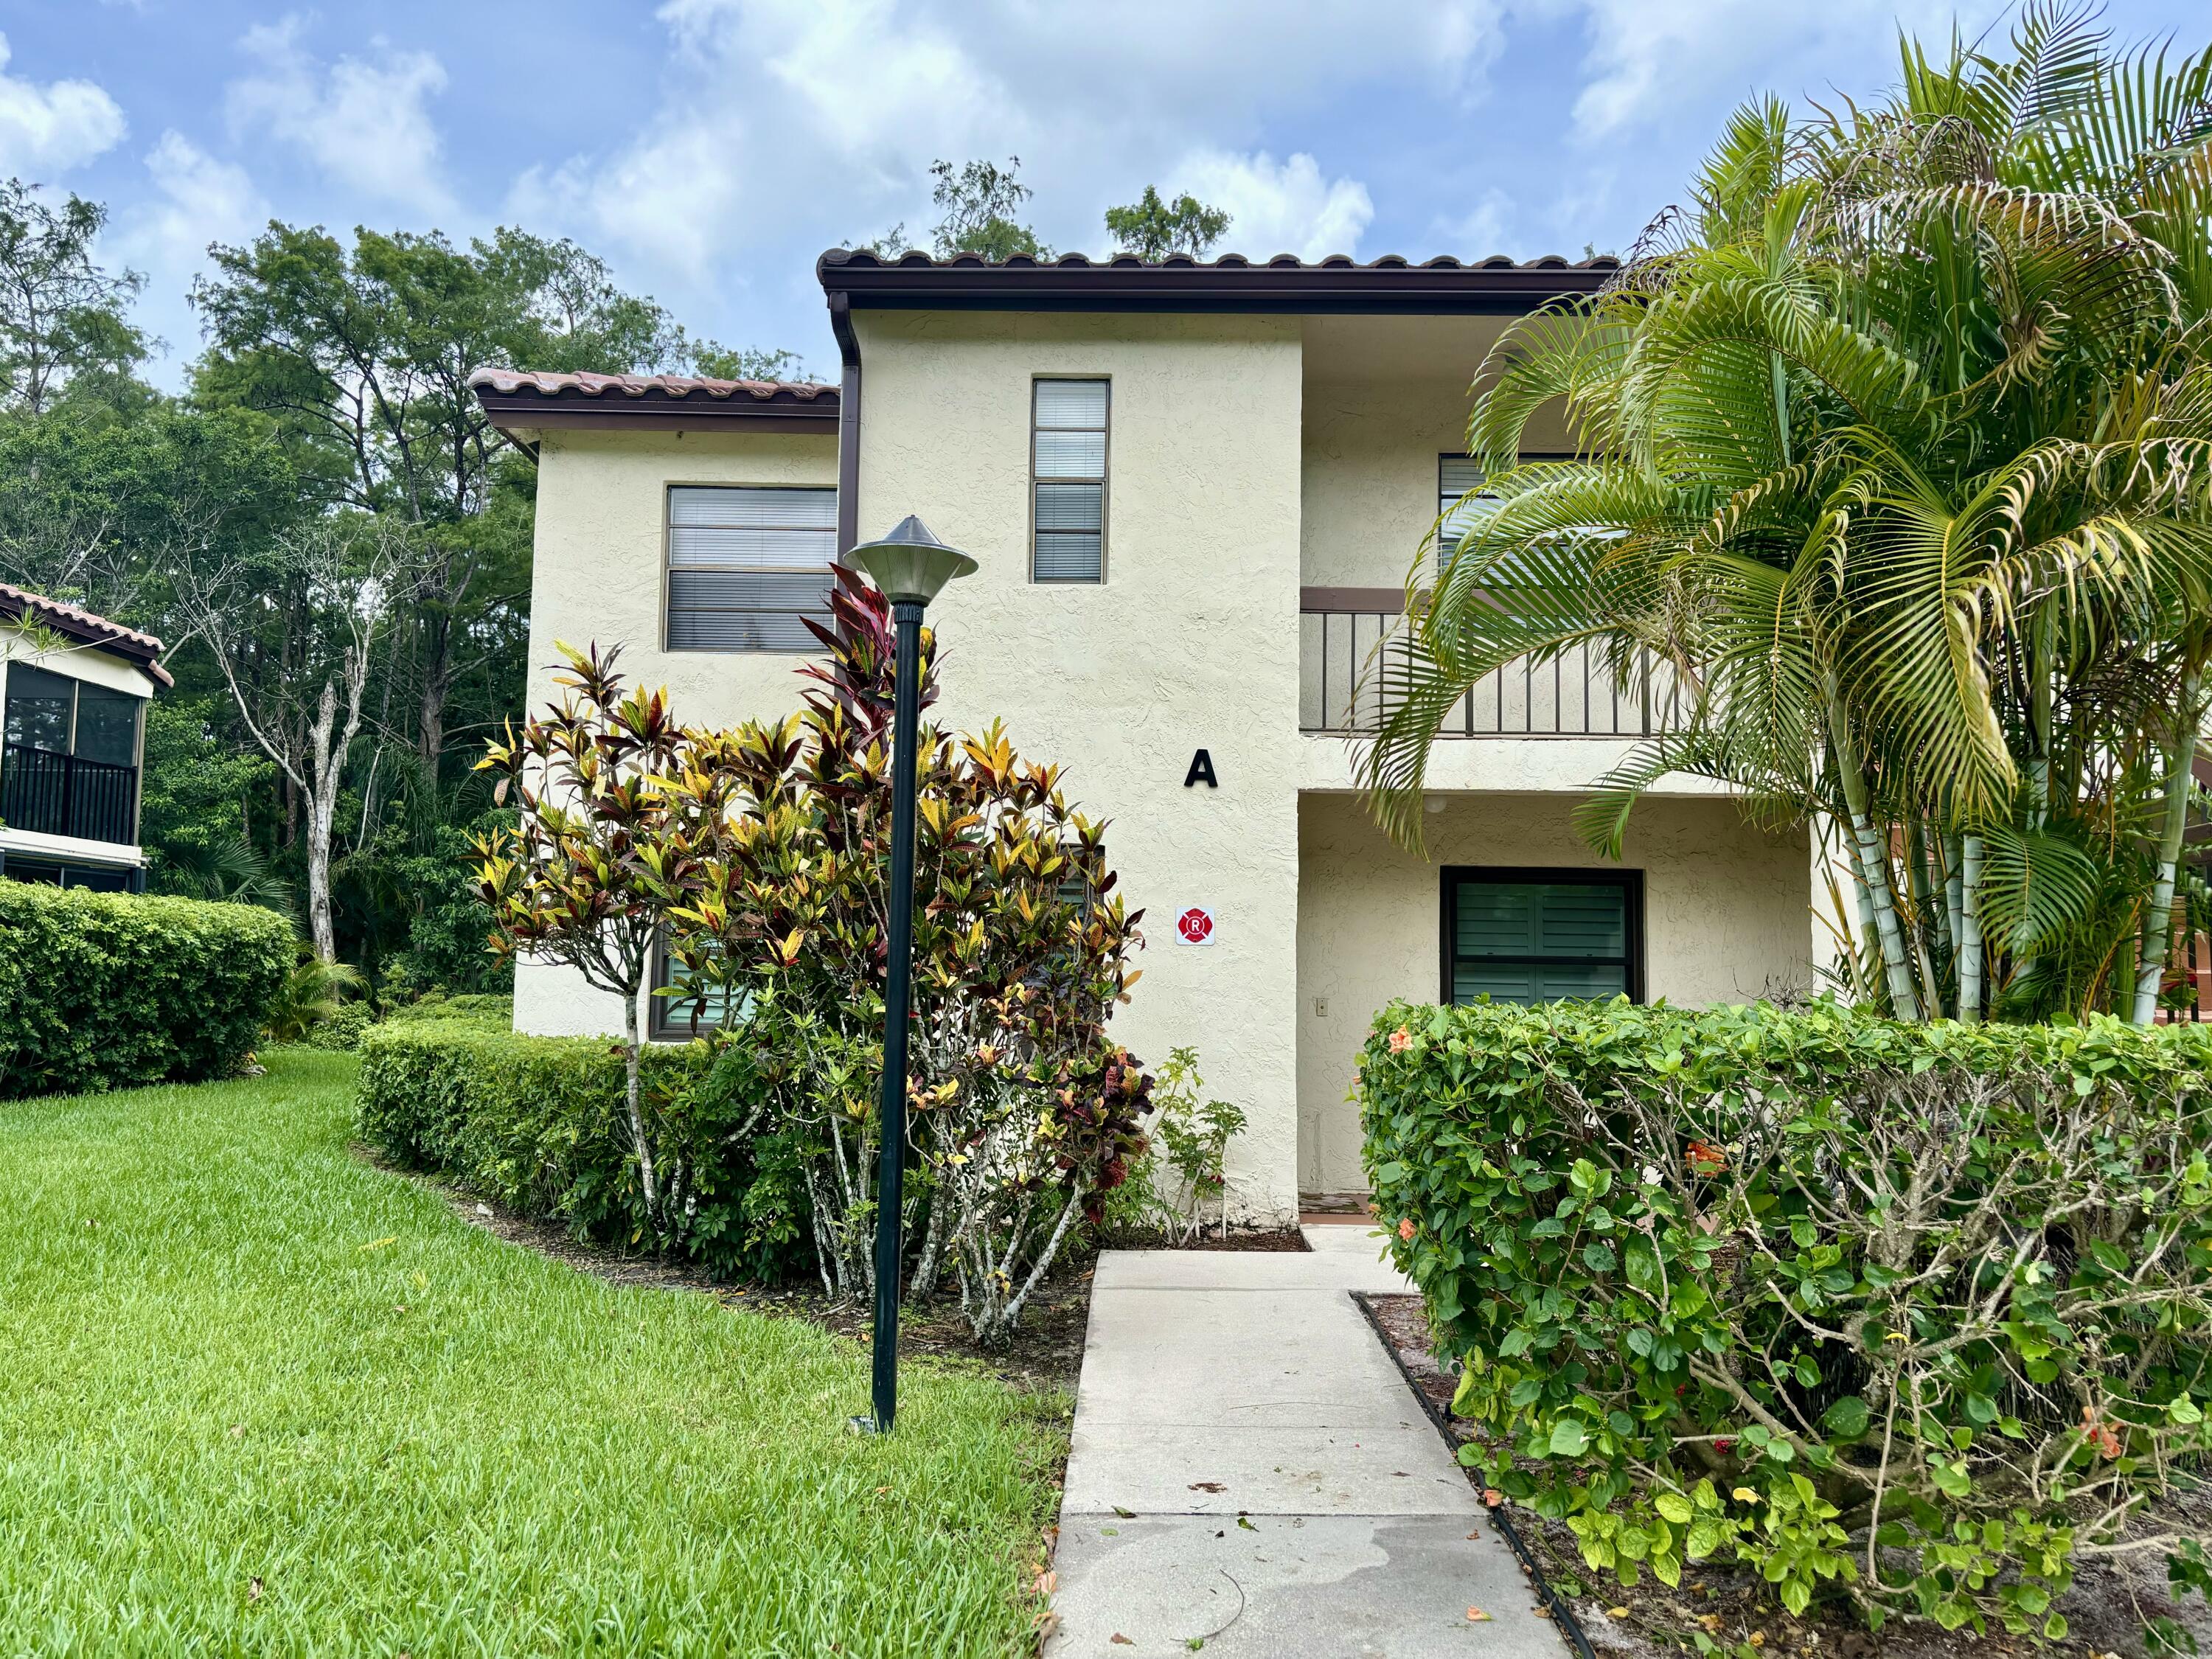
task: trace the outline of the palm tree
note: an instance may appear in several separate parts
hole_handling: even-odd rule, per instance
[[[1414,842],[1427,750],[1457,698],[1506,661],[1589,652],[1625,681],[1646,653],[1665,664],[1688,698],[1681,729],[1646,744],[1577,811],[1582,832],[1613,856],[1639,794],[1670,772],[1718,778],[1762,818],[1836,825],[1853,898],[1852,988],[1906,1018],[2119,1006],[2148,1022],[2158,1004],[2212,634],[2212,367],[2204,350],[2212,303],[2212,52],[2173,65],[2147,50],[2118,56],[2081,13],[2032,8],[2002,58],[1955,40],[1940,64],[1907,41],[1897,92],[1796,125],[1773,100],[1737,112],[1682,209],[1662,216],[1606,292],[1517,323],[1485,363],[1468,434],[1498,501],[1461,538],[1431,588],[1414,565],[1403,633],[1372,668],[1387,716],[1361,762],[1367,797],[1387,829]],[[1582,459],[1518,465],[1522,433],[1533,412],[1562,402]]]

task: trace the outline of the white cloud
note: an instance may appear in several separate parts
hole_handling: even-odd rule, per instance
[[[331,180],[374,198],[435,214],[451,211],[454,204],[444,180],[441,138],[427,100],[446,88],[447,76],[441,62],[429,52],[396,50],[380,39],[372,42],[369,59],[343,54],[326,66],[307,52],[301,20],[290,15],[276,25],[256,25],[240,43],[258,67],[227,88],[227,110],[234,134],[261,131],[296,147]]]
[[[1519,218],[1517,205],[1513,198],[1497,186],[1486,187],[1473,208],[1458,216],[1439,216],[1434,226],[1445,249],[1458,258],[1478,259],[1516,251],[1515,228]]]
[[[1350,179],[1325,179],[1314,156],[1294,153],[1279,166],[1267,152],[1238,155],[1218,151],[1198,154],[1167,173],[1169,192],[1188,190],[1208,204],[1228,210],[1233,222],[1222,246],[1257,258],[1287,252],[1310,262],[1334,253],[1353,253],[1375,210],[1366,186]]]
[[[122,140],[127,126],[121,109],[99,84],[82,79],[58,80],[43,85],[4,73],[12,52],[4,33],[0,33],[0,173],[35,177],[43,172],[62,172],[92,160]]]
[[[1373,209],[1358,181],[1325,178],[1314,154],[1277,162],[1254,142],[1273,124],[1309,112],[1316,103],[1408,84],[1450,100],[1475,99],[1499,46],[1498,0],[1313,0],[1288,9],[1258,0],[1127,0],[1115,6],[1037,8],[1029,0],[668,0],[659,11],[672,46],[659,111],[624,143],[518,179],[508,210],[552,213],[565,228],[608,241],[679,287],[719,285],[748,251],[811,240],[818,246],[869,237],[902,220],[912,237],[931,222],[929,161],[1019,155],[1039,233],[1056,246],[1101,247],[1101,210],[1152,183],[1193,190],[1209,179],[1238,222],[1231,239],[1242,248],[1342,251],[1355,244]]]
[[[1820,93],[1834,84],[1875,85],[1893,76],[1898,29],[1929,40],[1947,37],[1954,18],[1970,35],[2007,6],[1993,0],[1822,0],[1820,5],[1794,5],[1770,0],[1577,0],[1586,14],[1588,77],[1574,102],[1573,118],[1583,138],[1602,138],[1685,109],[1710,127],[1726,104],[1766,88],[1794,99],[1802,92]]]
[[[161,272],[190,272],[203,264],[209,243],[246,241],[266,222],[271,210],[243,167],[210,156],[175,130],[165,131],[144,161],[155,194],[126,220],[118,240],[128,256]]]

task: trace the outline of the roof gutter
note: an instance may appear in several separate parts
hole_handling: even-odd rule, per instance
[[[850,295],[833,289],[827,294],[830,325],[840,351],[842,368],[837,420],[838,449],[838,479],[836,508],[836,550],[840,561],[858,544],[858,490],[862,386],[861,360],[858,339],[850,314]]]
[[[1258,265],[1233,258],[1210,264],[1179,259],[1149,264],[1125,258],[1098,264],[1073,256],[1045,264],[1021,258],[994,264],[969,255],[939,263],[915,253],[891,262],[838,250],[822,255],[817,270],[836,319],[842,301],[847,308],[1324,314],[1518,315],[1599,291],[1618,271],[1611,259],[1571,264],[1560,258],[1520,265],[1505,261],[1469,265],[1446,259],[1417,266],[1395,258],[1360,266],[1347,260],[1305,265],[1289,259]]]

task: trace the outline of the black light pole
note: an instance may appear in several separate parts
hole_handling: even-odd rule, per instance
[[[872,1415],[853,1419],[856,1428],[878,1434],[891,1431],[896,1411],[896,1356],[901,1271],[901,1224],[910,981],[921,624],[927,605],[948,582],[975,570],[975,560],[940,543],[917,517],[909,515],[881,540],[854,548],[843,562],[871,578],[890,602],[896,627],[892,839],[884,1025],[879,1114],[878,1218],[875,1240]]]

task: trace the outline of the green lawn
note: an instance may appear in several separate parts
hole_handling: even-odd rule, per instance
[[[987,1376],[908,1367],[896,1436],[859,1439],[842,1426],[866,1401],[865,1354],[802,1323],[731,1311],[696,1293],[612,1288],[457,1220],[438,1197],[348,1153],[352,1057],[288,1052],[256,1080],[0,1105],[0,1655],[234,1654],[1001,1654],[1024,1650],[1033,1613],[1022,1581],[1051,1506],[1048,1474],[1064,1433],[1065,1401],[1024,1399]]]

